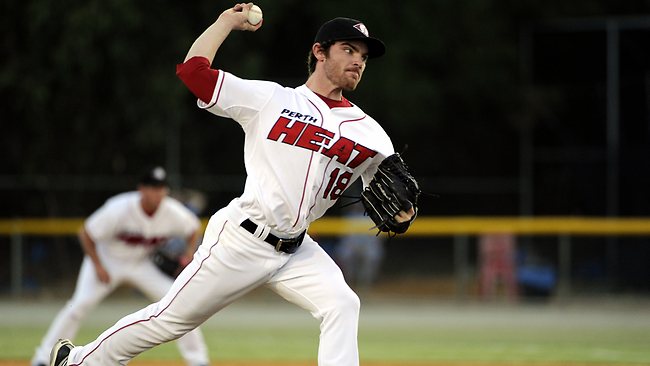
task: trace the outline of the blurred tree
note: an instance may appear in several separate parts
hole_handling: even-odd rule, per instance
[[[4,154],[1,176],[113,175],[122,176],[136,173],[144,163],[165,162],[171,151],[178,157],[182,174],[244,174],[240,154],[243,134],[235,123],[221,123],[220,119],[197,109],[193,98],[175,77],[175,65],[182,60],[193,39],[228,5],[201,0],[186,2],[107,0],[31,0],[27,2],[4,1],[0,7],[0,91],[3,133],[0,138]],[[385,41],[389,52],[382,59],[370,60],[361,88],[348,96],[381,122],[392,137],[397,150],[408,144],[407,160],[417,174],[424,177],[516,176],[518,168],[518,134],[522,124],[537,120],[530,115],[545,112],[540,97],[555,95],[553,90],[536,90],[522,82],[519,70],[519,34],[522,24],[543,19],[637,13],[650,10],[647,1],[612,2],[603,0],[553,1],[531,0],[440,0],[425,2],[332,1],[315,3],[296,0],[277,0],[260,3],[265,13],[265,25],[257,34],[240,33],[229,39],[215,64],[242,77],[268,79],[292,87],[306,81],[306,56],[318,26],[325,20],[341,15],[364,20],[371,32]],[[41,204],[24,204],[25,199],[5,190],[1,194],[38,214]],[[471,202],[460,210],[474,212],[481,203]],[[426,190],[436,192],[435,180],[425,180]],[[514,213],[518,209],[515,201],[503,210]],[[168,150],[171,142],[178,142],[178,150]]]

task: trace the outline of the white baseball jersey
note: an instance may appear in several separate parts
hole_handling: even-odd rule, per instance
[[[148,256],[156,246],[161,244],[173,237],[180,237],[187,238],[200,227],[200,220],[187,208],[174,198],[166,197],[162,200],[156,212],[151,216],[143,211],[140,201],[140,193],[135,191],[120,194],[111,198],[85,221],[85,229],[96,244],[98,254],[102,259],[108,257],[112,258],[139,259]]]
[[[248,176],[243,194],[240,199],[242,208],[253,218],[268,225],[272,230],[291,236],[305,230],[311,222],[322,216],[335,202],[343,191],[361,175],[365,184],[370,181],[379,162],[395,152],[392,143],[381,126],[357,106],[330,108],[324,100],[304,85],[297,88],[286,88],[272,82],[242,79],[220,70],[219,75],[211,103],[207,104],[199,100],[199,106],[217,115],[232,118],[240,124],[246,133],[244,159]]]

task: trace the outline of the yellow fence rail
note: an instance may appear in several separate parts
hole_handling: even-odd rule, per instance
[[[413,224],[406,235],[422,237],[433,236],[476,235],[491,233],[507,233],[523,235],[588,235],[603,236],[650,235],[650,218],[615,218],[563,216],[559,217],[420,217]],[[82,225],[84,219],[76,218],[26,218],[0,220],[0,235],[74,235]],[[318,220],[311,225],[309,232],[314,235],[339,235],[353,233],[366,233],[374,235],[377,231],[371,229],[372,223],[368,218],[354,219],[331,217],[326,217]],[[202,219],[203,225],[207,225],[207,219]]]
[[[631,218],[609,218],[597,217],[555,216],[553,217],[419,217],[405,235],[399,237],[424,237],[445,236],[452,237],[454,248],[454,265],[458,296],[463,298],[466,294],[471,270],[468,260],[470,237],[493,233],[505,233],[515,235],[541,235],[557,237],[559,289],[560,296],[570,294],[571,252],[571,238],[575,236],[604,236],[613,238],[627,236],[650,236],[650,218],[641,217]],[[83,218],[22,218],[0,220],[0,236],[9,236],[11,248],[11,272],[12,293],[19,296],[22,292],[22,259],[23,237],[28,236],[64,236],[75,235],[83,223]],[[377,232],[369,218],[354,219],[334,217],[326,217],[318,220],[310,226],[309,233],[314,236],[335,236],[353,233],[364,233],[374,236]],[[205,227],[208,220],[204,218],[202,222]]]

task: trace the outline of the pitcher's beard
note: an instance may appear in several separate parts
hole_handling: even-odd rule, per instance
[[[341,89],[345,91],[354,91],[356,88],[359,82],[359,80],[354,80],[353,78],[341,77],[338,84]]]

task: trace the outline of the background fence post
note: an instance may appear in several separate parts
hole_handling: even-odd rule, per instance
[[[17,232],[14,232],[11,237],[11,259],[10,263],[11,279],[11,292],[13,296],[17,297],[22,294],[23,270],[23,238],[21,234]]]
[[[571,292],[571,237],[566,234],[561,234],[558,239],[558,297],[563,298],[570,296]]]
[[[459,300],[465,300],[468,296],[468,285],[470,272],[468,260],[468,252],[469,250],[468,235],[454,235],[454,262],[456,289],[456,298]]]

